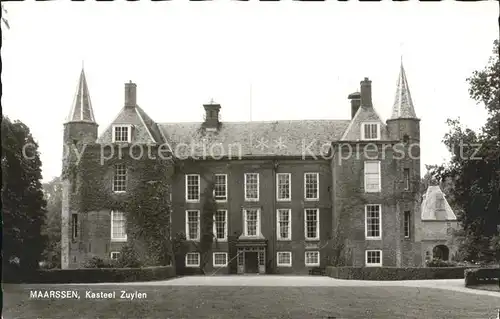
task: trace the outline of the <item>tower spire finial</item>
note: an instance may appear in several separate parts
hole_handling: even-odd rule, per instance
[[[83,60],[82,63],[82,68],[75,96],[70,113],[67,119],[67,122],[86,122],[95,123],[95,119],[92,106],[89,92],[86,80],[85,73],[83,69]]]
[[[391,119],[404,118],[416,118],[416,116],[411,96],[408,82],[406,76],[405,70],[401,62],[400,68],[400,72],[397,84],[395,101],[393,106]]]

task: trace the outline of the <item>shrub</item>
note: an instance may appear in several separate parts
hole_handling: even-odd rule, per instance
[[[162,267],[132,268],[100,268],[60,269],[42,270],[32,271],[29,275],[25,274],[22,276],[3,278],[4,282],[13,283],[95,283],[118,282],[148,281],[155,280],[164,280],[170,278],[175,277],[175,273],[173,267],[167,266]]]
[[[474,269],[467,269],[465,272],[465,287],[476,285],[485,284],[491,284],[499,282],[500,278],[500,268],[476,268]]]
[[[95,256],[90,259],[86,260],[86,261],[84,264],[84,268],[111,268],[115,265],[112,262],[103,260],[102,258]]]
[[[121,252],[118,259],[115,264],[116,267],[123,268],[138,268],[142,266],[142,265],[135,250],[132,246],[128,245],[126,245],[122,247]]]
[[[445,261],[441,259],[435,258],[434,259],[427,261],[426,262],[426,266],[429,267],[455,267],[457,266],[457,262],[453,261]]]

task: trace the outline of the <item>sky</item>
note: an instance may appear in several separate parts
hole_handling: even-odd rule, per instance
[[[466,79],[473,71],[483,69],[491,55],[494,39],[498,37],[498,3],[494,1],[467,3],[450,1],[439,3],[376,3],[338,2],[310,3],[286,1],[268,3],[228,1],[192,2],[178,0],[165,2],[18,2],[5,3],[11,30],[3,30],[2,57],[2,113],[27,124],[38,143],[41,155],[43,180],[48,181],[61,173],[63,123],[70,110],[83,62],[96,120],[101,133],[117,115],[124,103],[124,82],[136,82],[138,104],[157,122],[186,122],[203,121],[203,105],[212,99],[221,104],[221,121],[320,119],[350,119],[349,93],[359,90],[359,82],[365,77],[372,79],[373,105],[384,121],[390,116],[402,56],[416,112],[421,121],[422,165],[442,163],[450,157],[441,139],[448,130],[446,118],[460,118],[465,126],[476,130],[484,124],[487,116],[485,108],[469,98]]]

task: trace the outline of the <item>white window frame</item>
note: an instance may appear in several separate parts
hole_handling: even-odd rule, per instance
[[[244,193],[245,201],[254,202],[259,201],[260,195],[260,174],[258,173],[245,173],[244,176]],[[248,198],[247,195],[247,176],[249,176],[250,175],[256,175],[257,177],[257,198]]]
[[[118,260],[120,255],[121,255],[121,252],[117,251],[113,251],[111,252],[110,253],[110,259],[113,260]],[[113,255],[117,255],[116,258],[113,258]]]
[[[186,253],[185,258],[185,267],[199,267],[200,265],[200,253],[196,252],[188,252],[190,253]],[[188,255],[197,255],[198,264],[188,264]]]
[[[382,205],[380,204],[366,204],[365,207],[365,222],[364,220],[365,226],[365,239],[368,240],[381,240],[382,238]],[[367,221],[368,213],[368,207],[371,206],[378,206],[379,214],[378,221],[379,219],[379,225],[378,230],[379,236],[368,236],[368,219]]]
[[[379,160],[375,161],[365,161],[364,164],[364,189],[365,193],[380,193],[381,191],[381,161],[377,161]],[[367,186],[367,165],[370,164],[374,164],[375,162],[378,166],[378,189],[376,190],[368,189]]]
[[[130,124],[117,124],[112,126],[112,143],[131,143],[132,139],[132,127],[134,127]],[[116,128],[127,128],[127,141],[116,141],[116,137],[115,134]]]
[[[192,209],[188,209],[185,213],[185,226],[186,236],[186,240],[191,241],[198,241],[200,240],[200,236],[201,228],[200,230],[201,222],[201,217],[200,210]],[[190,237],[189,224],[189,220],[188,215],[189,217],[189,212],[197,212],[197,217],[198,215],[197,222],[197,236],[196,238],[192,238]]]
[[[276,213],[277,227],[277,240],[282,241],[290,241],[292,237],[291,238],[292,226],[291,209],[285,208],[280,208],[282,209],[277,209]],[[280,211],[288,211],[288,237],[284,238],[285,237],[281,237],[281,231],[280,218]]]
[[[228,253],[226,252],[213,252],[213,267],[220,267],[218,268],[227,267],[228,265]],[[215,256],[217,255],[225,255],[225,260],[226,260],[225,264],[221,265],[222,264],[216,264],[216,260]]]
[[[277,173],[276,176],[276,195],[277,201],[283,202],[286,201],[291,201],[291,174],[289,173]],[[280,187],[279,180],[280,176],[287,176],[288,178],[288,197],[286,198],[280,198]]]
[[[126,224],[126,218],[125,213],[117,211],[111,211],[111,233],[111,241],[116,242],[125,242],[127,241]],[[113,232],[113,228],[114,224],[113,219],[114,221],[114,214],[122,214],[124,218],[125,222],[125,232],[124,230],[125,236],[123,237],[114,237]]]
[[[244,229],[244,236],[247,237],[259,237],[261,233],[261,209],[259,208],[244,208],[243,211],[244,217],[243,215]],[[250,235],[248,234],[247,221],[247,211],[249,211],[250,210],[256,210],[257,212],[257,221],[256,234],[254,235]]]
[[[277,254],[277,266],[280,267],[291,267],[292,265],[292,252],[290,251],[278,251]],[[280,255],[284,255],[283,254],[289,255],[289,263],[280,263]]]
[[[114,193],[125,193],[127,189],[128,177],[128,170],[126,165],[124,164],[117,164],[113,166],[113,172],[112,189]],[[117,178],[117,171],[120,167],[120,170],[122,167],[125,171],[125,175],[124,173],[125,178],[124,185],[124,189],[121,189],[117,190],[117,184],[116,186]]]
[[[201,183],[201,179],[199,174],[186,174],[185,177],[185,198],[186,202],[196,202],[196,203],[200,201],[200,193]],[[197,177],[198,183],[197,195],[197,199],[189,199],[189,191],[188,193],[189,187],[188,183],[189,177]]]
[[[304,261],[306,266],[320,266],[320,252],[318,251],[305,251],[304,257],[305,257]],[[317,263],[308,263],[308,259],[307,257],[309,253],[317,253],[318,258],[317,259]]]
[[[214,219],[213,224],[213,233],[216,240],[220,242],[224,242],[227,241],[228,233],[228,222],[227,215],[228,217],[227,210],[223,209],[219,209],[221,210],[217,210],[213,218]],[[216,218],[217,211],[218,212],[224,212],[224,238],[217,238]]]
[[[305,209],[304,210],[304,232],[305,240],[308,241],[318,241],[320,238],[320,209],[318,208],[307,208]],[[307,220],[307,211],[310,210],[315,210],[316,212],[316,237],[308,237]]]
[[[228,183],[227,174],[215,174],[215,180],[217,180],[217,177],[220,176],[224,176],[225,182],[224,186],[225,188],[225,197],[222,199],[217,199],[215,191],[215,188],[214,191],[214,198],[216,202],[227,202],[228,198]]]
[[[307,201],[318,201],[319,199],[320,190],[320,186],[319,173],[315,172],[306,172],[308,173],[304,173],[304,199]],[[307,175],[315,175],[316,177],[316,190],[317,188],[316,197],[314,198],[308,198],[307,195]]]
[[[411,211],[407,210],[403,212],[403,224],[404,238],[408,239],[409,238],[411,237]],[[407,217],[408,215],[408,219]]]
[[[376,122],[362,122],[361,125],[361,140],[380,140],[380,123]],[[365,126],[367,125],[376,125],[376,129],[377,135],[375,138],[366,138],[365,135]]]
[[[365,253],[365,266],[368,267],[382,267],[383,261],[383,254],[382,250],[366,250]],[[380,261],[379,263],[368,263],[368,253],[371,252],[377,252],[379,253]]]

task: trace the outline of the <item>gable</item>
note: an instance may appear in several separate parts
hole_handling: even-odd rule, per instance
[[[123,108],[115,119],[98,138],[97,143],[105,144],[108,143],[112,143],[113,131],[113,127],[116,125],[131,125],[132,129],[132,143],[143,143],[148,144],[157,143],[161,143],[161,140],[156,139],[152,133],[152,129],[148,126],[142,117],[140,111],[138,111],[138,108]],[[153,123],[148,116],[147,119]],[[144,115],[144,111],[141,110]],[[148,124],[152,125],[151,123]]]
[[[348,141],[358,141],[362,140],[361,135],[361,127],[363,123],[367,122],[374,123],[378,123],[380,128],[380,140],[388,140],[388,134],[386,125],[384,123],[373,107],[359,107],[359,108],[342,137],[341,140]]]

